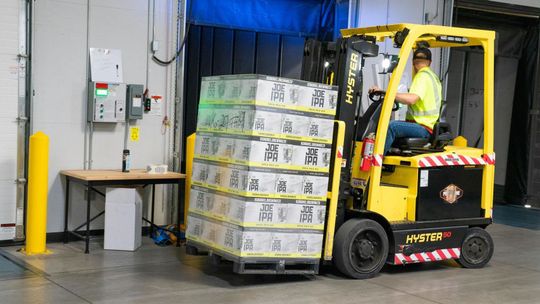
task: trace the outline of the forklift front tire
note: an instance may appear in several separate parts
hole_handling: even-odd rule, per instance
[[[370,219],[350,219],[341,226],[338,230],[335,237],[333,255],[335,264],[339,271],[352,278],[359,279],[366,279],[375,276],[383,267],[387,259],[389,246],[386,232],[380,224]]]
[[[460,258],[456,261],[465,268],[483,268],[490,260],[494,251],[494,244],[492,239],[488,232],[481,228],[475,227],[469,229],[462,243]]]

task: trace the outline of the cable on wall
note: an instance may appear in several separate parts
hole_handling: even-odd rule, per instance
[[[172,63],[179,57],[183,50],[185,46],[187,38],[189,33],[190,28],[190,24],[188,21],[185,34],[179,47],[174,56],[174,57],[169,60],[163,60],[159,59],[156,55],[156,51],[152,50],[152,59],[157,63],[161,65],[168,65]],[[188,18],[185,18],[189,20],[189,17],[191,17],[192,9],[194,5],[193,2],[195,1],[193,0],[190,6],[189,7]],[[152,41],[155,41],[154,37],[152,37]],[[155,12],[152,13],[155,15]]]

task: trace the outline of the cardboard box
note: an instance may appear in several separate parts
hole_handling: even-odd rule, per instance
[[[225,220],[229,217],[231,206],[230,197],[224,194],[218,193],[212,190],[196,186],[192,186],[190,196],[190,200],[189,211],[192,212],[210,217],[212,218]]]
[[[221,220],[244,227],[264,227],[289,228],[322,229],[324,225],[325,219],[326,205],[324,201],[299,200],[292,200],[268,198],[250,198],[224,193],[217,192],[210,189],[205,189],[194,185],[191,190],[189,211],[215,219]]]
[[[234,78],[229,76],[225,81],[224,79],[224,87],[225,85],[224,92],[224,100],[227,101],[232,101],[230,102],[238,101],[242,95],[243,85],[243,80]]]
[[[275,193],[275,187],[276,175],[275,173],[267,172],[251,171],[247,171],[247,174],[244,175],[245,177],[243,184],[244,188],[243,190],[249,192],[263,194],[271,194]]]
[[[192,186],[190,190],[189,211],[194,211],[203,212],[207,211],[207,207],[211,204],[210,200],[213,200],[213,194],[209,193],[206,192],[208,191],[202,190],[196,186]]]
[[[233,159],[241,161],[252,162],[270,165],[286,165],[291,163],[293,150],[291,145],[287,144],[285,140],[269,138],[261,138],[257,140],[237,139],[235,142],[235,146],[233,155]]]
[[[195,182],[206,183],[208,179],[208,173],[209,167],[208,169],[208,164],[195,160],[194,160],[192,168],[192,180]]]
[[[315,83],[306,83],[306,85],[300,87],[299,94],[299,105],[314,111],[331,111],[335,113],[337,106],[337,90],[332,89],[326,85]]]
[[[235,160],[248,162],[251,158],[251,155],[252,141],[248,139],[244,138],[239,138],[235,140],[235,144],[233,153],[232,158]]]
[[[212,142],[212,152],[215,157],[223,158],[226,159],[230,159],[232,158],[235,147],[235,138],[220,136],[221,137],[214,136]]]
[[[215,138],[212,134],[208,133],[201,132],[197,132],[196,136],[194,153],[197,155],[203,155],[207,156],[214,155],[215,153],[214,148],[216,139]]]
[[[334,122],[333,120],[313,117],[309,121],[308,132],[307,136],[309,137],[332,140],[333,136],[333,132]]]
[[[240,96],[240,102],[243,103],[251,102],[255,100],[256,100],[257,96],[258,79],[259,78],[254,75],[251,76],[253,77],[249,77],[249,75],[244,75],[243,79],[242,80],[242,90]]]
[[[285,135],[289,135],[303,137],[307,137],[309,128],[310,121],[308,117],[298,115],[290,114],[282,114],[282,120],[280,129],[280,133]]]
[[[289,224],[295,224],[301,227],[320,226],[324,225],[325,221],[326,210],[326,206],[325,202],[319,201],[297,200],[295,201],[290,201],[287,205],[288,208],[287,213],[287,218],[286,222]]]
[[[271,234],[270,245],[270,252],[277,256],[281,256],[285,257],[293,255],[297,252],[299,236],[300,235],[288,232],[274,232]]]
[[[104,249],[109,250],[118,250],[135,251],[141,246],[142,242],[141,238],[142,232],[142,198],[136,188],[106,188],[105,207],[104,240]]]
[[[307,257],[320,256],[322,248],[323,237],[323,233],[301,233],[299,236],[296,251],[297,255]]]
[[[301,195],[302,191],[303,179],[304,179],[303,175],[297,174],[277,174],[275,182],[275,192],[278,194],[297,195]]]
[[[217,105],[208,105],[204,104],[199,106],[198,122],[197,125],[198,131],[213,131],[224,132],[231,131],[242,132],[246,127],[250,128],[248,122],[253,115],[253,107],[249,106],[243,106],[233,105],[229,106]]]
[[[230,75],[202,77],[201,88],[200,103],[215,103],[238,104],[261,102],[264,104],[268,104],[293,108],[300,106],[314,110],[326,110],[335,111],[337,104],[337,87],[318,83],[290,79],[278,77],[252,74],[246,74],[242,75]]]
[[[235,226],[230,226],[225,224],[220,226],[220,231],[217,242],[218,247],[227,252],[236,255],[240,254],[242,247],[242,231],[237,229]]]
[[[242,117],[242,113],[237,113],[239,112],[233,109],[229,108],[218,107],[220,108],[214,108],[212,116],[213,119],[211,127],[213,131],[214,130],[221,132],[225,132],[234,129],[230,126],[235,124],[233,122],[241,119],[238,117]]]
[[[244,130],[248,130],[255,131],[263,133],[267,133],[280,134],[283,114],[278,112],[260,110],[253,108],[252,110],[246,111]]]
[[[270,248],[271,232],[265,231],[254,231],[249,230],[245,231],[240,231],[241,235],[242,243],[240,251],[240,256],[266,256],[270,252]]]
[[[189,215],[187,218],[186,235],[186,237],[192,239],[197,240],[201,240],[203,228],[203,219]]]
[[[326,197],[328,189],[328,178],[329,177],[325,176],[305,175],[303,179],[302,189],[301,193],[304,195],[309,196],[322,197]]]
[[[206,130],[214,127],[214,123],[216,114],[214,108],[208,107],[199,106],[198,112],[197,123],[197,130]]]
[[[273,226],[286,223],[287,219],[287,203],[281,203],[281,200],[275,199],[267,199],[247,198],[244,200],[232,199],[231,204],[242,205],[244,207],[234,207],[238,209],[242,209],[243,213],[237,212],[241,216],[234,219],[242,226],[247,226],[254,227]]]
[[[210,165],[210,163],[206,166],[208,166],[208,173],[206,181],[206,184],[217,187],[221,187],[227,185],[226,181],[227,181],[226,177],[227,173],[227,167],[212,163]]]
[[[306,142],[301,142],[300,145],[296,145],[292,146],[293,150],[292,155],[292,165],[297,166],[306,167],[329,168],[330,163],[331,159],[331,149],[323,144],[312,143]]]
[[[257,84],[256,101],[267,103],[278,106],[282,106],[286,108],[294,108],[298,104],[299,94],[300,96],[299,88],[292,80],[283,78],[273,77],[267,77],[264,79],[260,79]]]
[[[201,235],[201,240],[205,243],[211,246],[215,246],[219,244],[218,241],[220,239],[219,234],[223,233],[223,226],[218,222],[205,219],[202,226],[203,227]]]
[[[247,172],[244,167],[239,166],[229,165],[225,171],[224,179],[225,183],[224,182],[223,186],[229,189],[236,190],[245,190],[244,181],[246,178]]]
[[[193,214],[189,214],[188,219],[188,226],[186,234],[188,241],[195,241],[200,244],[204,244],[209,247],[224,251],[239,257],[289,257],[320,258],[322,248],[323,232],[319,231],[280,229],[250,228],[243,228],[237,225],[222,222],[207,218],[203,216]]]
[[[200,101],[205,102],[215,102],[220,101],[224,99],[225,91],[225,80],[218,76],[212,77],[204,77],[201,83],[201,90]]]

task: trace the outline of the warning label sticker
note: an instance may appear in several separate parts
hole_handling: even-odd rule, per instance
[[[428,187],[429,181],[429,171],[427,170],[421,170],[420,175],[420,187]]]

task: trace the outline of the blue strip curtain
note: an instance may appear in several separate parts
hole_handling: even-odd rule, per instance
[[[337,29],[344,26],[336,24],[336,0],[189,0],[188,21],[194,24],[239,29],[253,30],[259,32],[266,32],[288,34],[310,37],[317,37],[324,40],[333,40]],[[338,8],[346,7],[346,1],[339,1]],[[343,24],[343,18],[339,19]],[[346,19],[344,25],[346,28]]]

